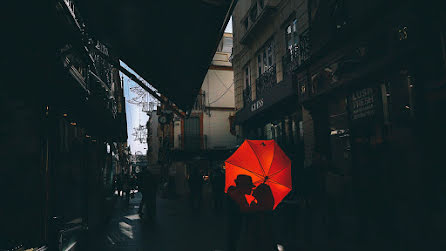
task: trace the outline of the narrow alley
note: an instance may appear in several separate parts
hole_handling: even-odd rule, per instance
[[[0,251],[405,251],[446,250],[446,172],[444,154],[446,137],[446,1],[396,0],[161,0],[55,0],[51,1],[4,1],[2,31],[0,118]]]

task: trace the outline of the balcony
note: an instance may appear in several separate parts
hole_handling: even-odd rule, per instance
[[[101,56],[96,51],[92,50],[91,49],[90,53],[93,58],[94,73],[106,84],[108,88],[111,88],[111,71],[113,67],[111,64],[110,64]],[[96,42],[96,43],[95,47],[100,50],[103,54],[109,55],[107,47],[99,42]]]
[[[68,71],[74,79],[81,87],[88,94],[90,94],[89,88],[90,90],[89,81],[88,68],[84,65],[82,63],[74,54],[70,54],[66,56],[65,57],[63,61],[62,61],[64,68],[68,70]]]
[[[261,96],[274,86],[277,82],[276,73],[276,66],[274,65],[270,67],[256,79],[256,98],[258,99],[259,96]]]
[[[243,101],[244,107],[245,107],[249,106],[252,101],[252,93],[251,86],[247,86],[243,91]]]
[[[255,0],[257,1],[252,1],[252,5],[246,14],[244,18],[242,18],[242,23],[244,27],[244,33],[242,33],[241,43],[246,44],[250,42],[255,36],[256,32],[262,31],[263,25],[267,23],[268,19],[275,10],[281,1],[282,0]]]
[[[309,34],[309,30],[305,30],[300,36],[298,45],[294,46],[290,49],[288,49],[286,55],[282,59],[283,67],[283,71],[285,76],[291,76],[293,72],[294,72],[303,64],[310,58],[310,47]]]

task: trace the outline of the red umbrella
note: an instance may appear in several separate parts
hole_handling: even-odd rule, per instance
[[[277,144],[274,140],[245,140],[243,144],[234,152],[234,154],[225,161],[226,176],[225,187],[225,193],[230,186],[235,186],[235,180],[238,175],[247,175],[251,176],[254,185],[257,186],[262,183],[265,183],[270,186],[274,199],[274,209],[292,189],[291,174],[291,161]]]

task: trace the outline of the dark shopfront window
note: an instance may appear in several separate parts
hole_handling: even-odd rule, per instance
[[[416,106],[415,97],[416,83],[414,78],[410,75],[408,71],[402,70],[388,77],[379,84],[354,90],[348,95],[347,100],[348,106],[341,99],[337,104],[333,104],[329,107],[332,111],[330,115],[331,139],[332,158],[334,166],[342,166],[343,147],[345,149],[351,145],[352,153],[352,161],[355,167],[370,173],[366,175],[378,175],[378,167],[384,168],[392,157],[388,155],[388,151],[387,147],[392,144],[394,148],[401,149],[407,149],[408,153],[403,155],[408,158],[419,153],[416,152],[417,146],[409,147],[412,143],[415,130],[413,130],[413,123],[416,116],[415,110]],[[349,116],[347,117],[343,111],[347,108]],[[340,135],[347,135],[344,140],[341,140]],[[405,160],[401,158],[400,162],[403,163]],[[344,130],[340,134],[338,130]]]
[[[301,124],[296,114],[292,114],[294,115],[284,117],[283,119],[270,122],[264,125],[263,130],[263,138],[267,140],[271,140],[272,139],[276,141],[281,147],[288,148],[292,148],[301,140],[300,135],[300,129],[299,125]]]

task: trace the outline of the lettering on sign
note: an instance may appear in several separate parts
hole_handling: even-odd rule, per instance
[[[264,102],[263,101],[263,97],[262,99],[255,101],[251,106],[251,112],[253,112],[257,110],[263,106]]]
[[[350,98],[351,112],[351,120],[355,120],[375,115],[375,100],[376,102],[375,94],[372,88],[366,88],[353,92]]]

